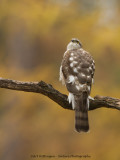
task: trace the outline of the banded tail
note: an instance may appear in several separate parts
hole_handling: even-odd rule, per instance
[[[89,130],[88,114],[89,101],[87,92],[82,92],[81,95],[74,95],[74,100],[75,116],[75,130],[78,132],[88,132]]]

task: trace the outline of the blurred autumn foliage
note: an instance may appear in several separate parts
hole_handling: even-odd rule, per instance
[[[59,69],[63,54],[69,41],[74,37],[77,37],[83,43],[83,48],[91,53],[95,60],[96,64],[95,83],[92,89],[92,96],[98,95],[111,96],[119,98],[120,82],[120,0],[114,0],[99,1],[91,0],[92,1],[84,0],[20,0],[0,0],[0,76],[6,78],[27,81],[38,81],[42,80],[52,84],[57,89],[64,93],[68,94],[64,86],[58,81],[59,77]],[[47,98],[41,95],[33,93],[29,93],[0,89],[0,159],[3,160],[23,160],[38,159],[36,158],[30,158],[32,154],[60,155],[61,154],[85,155],[87,154],[92,157],[88,159],[106,160],[107,159],[116,160],[120,159],[120,154],[119,150],[120,146],[120,120],[119,111],[110,109],[99,109],[89,112],[89,118],[91,131],[87,134],[79,134],[74,131],[74,111],[65,110]]]

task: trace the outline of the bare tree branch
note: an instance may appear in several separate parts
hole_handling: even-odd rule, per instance
[[[4,88],[14,90],[16,90],[28,92],[33,92],[42,94],[48,97],[57,103],[62,107],[65,109],[69,109],[72,110],[72,107],[70,103],[69,105],[67,98],[68,98],[67,95],[61,93],[55,89],[53,88],[51,84],[48,84],[42,81],[38,82],[25,82],[13,80],[8,79],[0,78],[0,88]],[[89,110],[91,110],[103,107],[110,108],[112,108],[120,110],[120,99],[108,97],[100,96],[95,96],[93,100],[90,99],[90,105]]]

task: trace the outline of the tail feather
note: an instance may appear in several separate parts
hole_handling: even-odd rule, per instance
[[[75,105],[75,127],[76,131],[81,132],[81,131],[86,132],[90,131],[89,130],[88,114],[88,96],[86,92],[84,92],[80,95],[74,95],[75,97],[74,99],[75,103],[74,101]]]

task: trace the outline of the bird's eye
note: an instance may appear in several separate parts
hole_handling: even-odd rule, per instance
[[[72,40],[72,42],[75,42],[75,40]]]
[[[74,43],[76,43],[80,45],[80,42],[78,40],[74,39],[70,40]]]

